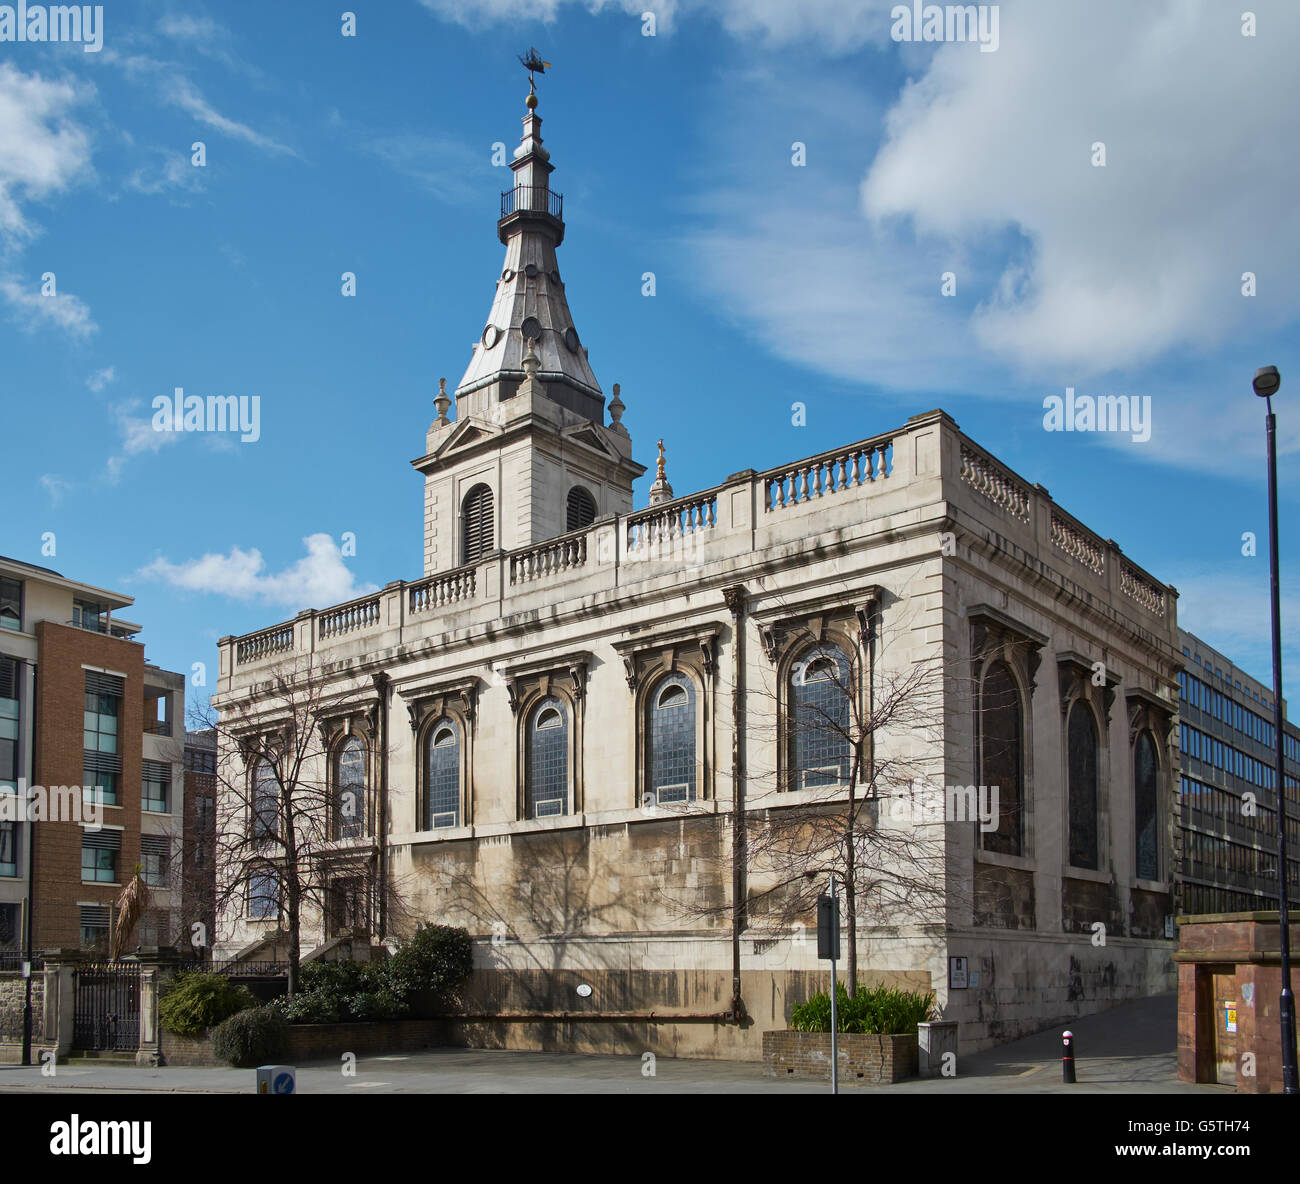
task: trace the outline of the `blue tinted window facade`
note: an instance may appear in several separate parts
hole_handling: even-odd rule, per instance
[[[810,649],[795,663],[790,678],[790,789],[847,785],[850,773],[850,700],[851,670],[849,660],[838,647],[822,645]]]

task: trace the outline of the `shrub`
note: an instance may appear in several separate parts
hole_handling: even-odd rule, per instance
[[[201,971],[181,974],[169,985],[159,1001],[159,1017],[164,1028],[184,1036],[194,1036],[243,1010],[258,1006],[258,1001],[246,987],[232,982],[222,974]]]
[[[402,944],[384,965],[391,991],[409,1004],[414,1005],[420,995],[431,1008],[443,1008],[458,1002],[458,990],[472,970],[472,941],[465,929],[427,924],[419,927],[410,939]]]
[[[226,1019],[212,1031],[213,1053],[238,1068],[252,1067],[282,1058],[288,1045],[288,1026],[284,1018],[275,1010],[265,1007],[255,1007],[240,1012]]]
[[[837,1027],[840,1032],[889,1035],[915,1033],[919,1023],[928,1019],[934,1011],[934,992],[924,994],[883,987],[868,988],[860,985],[853,997],[849,996],[843,984],[837,984]],[[812,1032],[829,1032],[831,1028],[831,1012],[829,994],[821,993],[792,1008],[791,1029]]]

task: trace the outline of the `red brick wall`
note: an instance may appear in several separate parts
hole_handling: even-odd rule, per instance
[[[916,1035],[882,1036],[840,1032],[838,1039],[839,1079],[842,1084],[873,1084],[898,1082],[918,1073],[918,1040]],[[764,1031],[762,1039],[764,1074],[769,1076],[830,1081],[831,1033],[804,1032],[793,1030]]]
[[[129,875],[140,857],[144,662],[141,644],[43,620],[36,625],[38,644],[37,704],[33,778],[35,784],[81,786],[83,778],[83,722],[86,664],[127,675],[119,719],[119,748],[122,764],[117,807],[104,806],[103,823],[125,826],[118,860],[119,882]],[[34,828],[35,878],[34,943],[37,948],[74,947],[80,943],[79,901],[109,905],[121,889],[107,884],[84,884],[81,879],[81,828],[75,821],[41,822]]]

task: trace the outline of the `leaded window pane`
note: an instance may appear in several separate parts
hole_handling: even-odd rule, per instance
[[[696,797],[696,769],[695,748],[696,732],[694,687],[689,678],[674,673],[660,683],[651,697],[648,726],[648,759],[649,789],[657,803],[693,801]]]
[[[262,760],[256,768],[253,807],[254,839],[273,838],[278,835],[279,794],[279,782],[270,763]]]
[[[364,834],[365,807],[365,776],[366,768],[364,743],[357,737],[353,736],[346,740],[339,754],[338,767],[338,835],[342,838],[354,838]]]
[[[1098,865],[1098,733],[1090,710],[1081,702],[1076,702],[1071,709],[1068,721],[1068,784],[1070,865],[1096,870]]]
[[[460,825],[460,759],[458,730],[450,720],[441,720],[431,728],[428,735],[425,794],[425,829],[454,827]]]
[[[833,646],[818,646],[809,651],[794,665],[790,680],[790,758],[791,768],[790,789],[847,785],[850,773],[851,747],[850,693],[851,673],[849,661],[841,650]]]
[[[529,818],[568,814],[568,723],[563,704],[558,699],[550,698],[543,701],[532,713],[527,740],[527,789]]]
[[[1159,866],[1157,840],[1158,809],[1157,804],[1158,764],[1156,748],[1150,733],[1144,731],[1138,738],[1134,755],[1135,785],[1134,789],[1136,852],[1136,873],[1139,878],[1153,880],[1159,879]]]
[[[980,748],[979,785],[997,789],[997,828],[983,833],[983,845],[986,850],[1015,855],[1022,854],[1023,823],[1022,760],[1022,709],[1019,689],[1006,663],[994,662],[985,675],[981,689],[979,730]]]

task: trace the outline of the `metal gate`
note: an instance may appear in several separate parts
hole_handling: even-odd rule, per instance
[[[137,1051],[139,1044],[140,994],[140,967],[128,964],[105,963],[82,965],[73,970],[74,1004],[73,1047],[82,1050],[116,1050]]]

